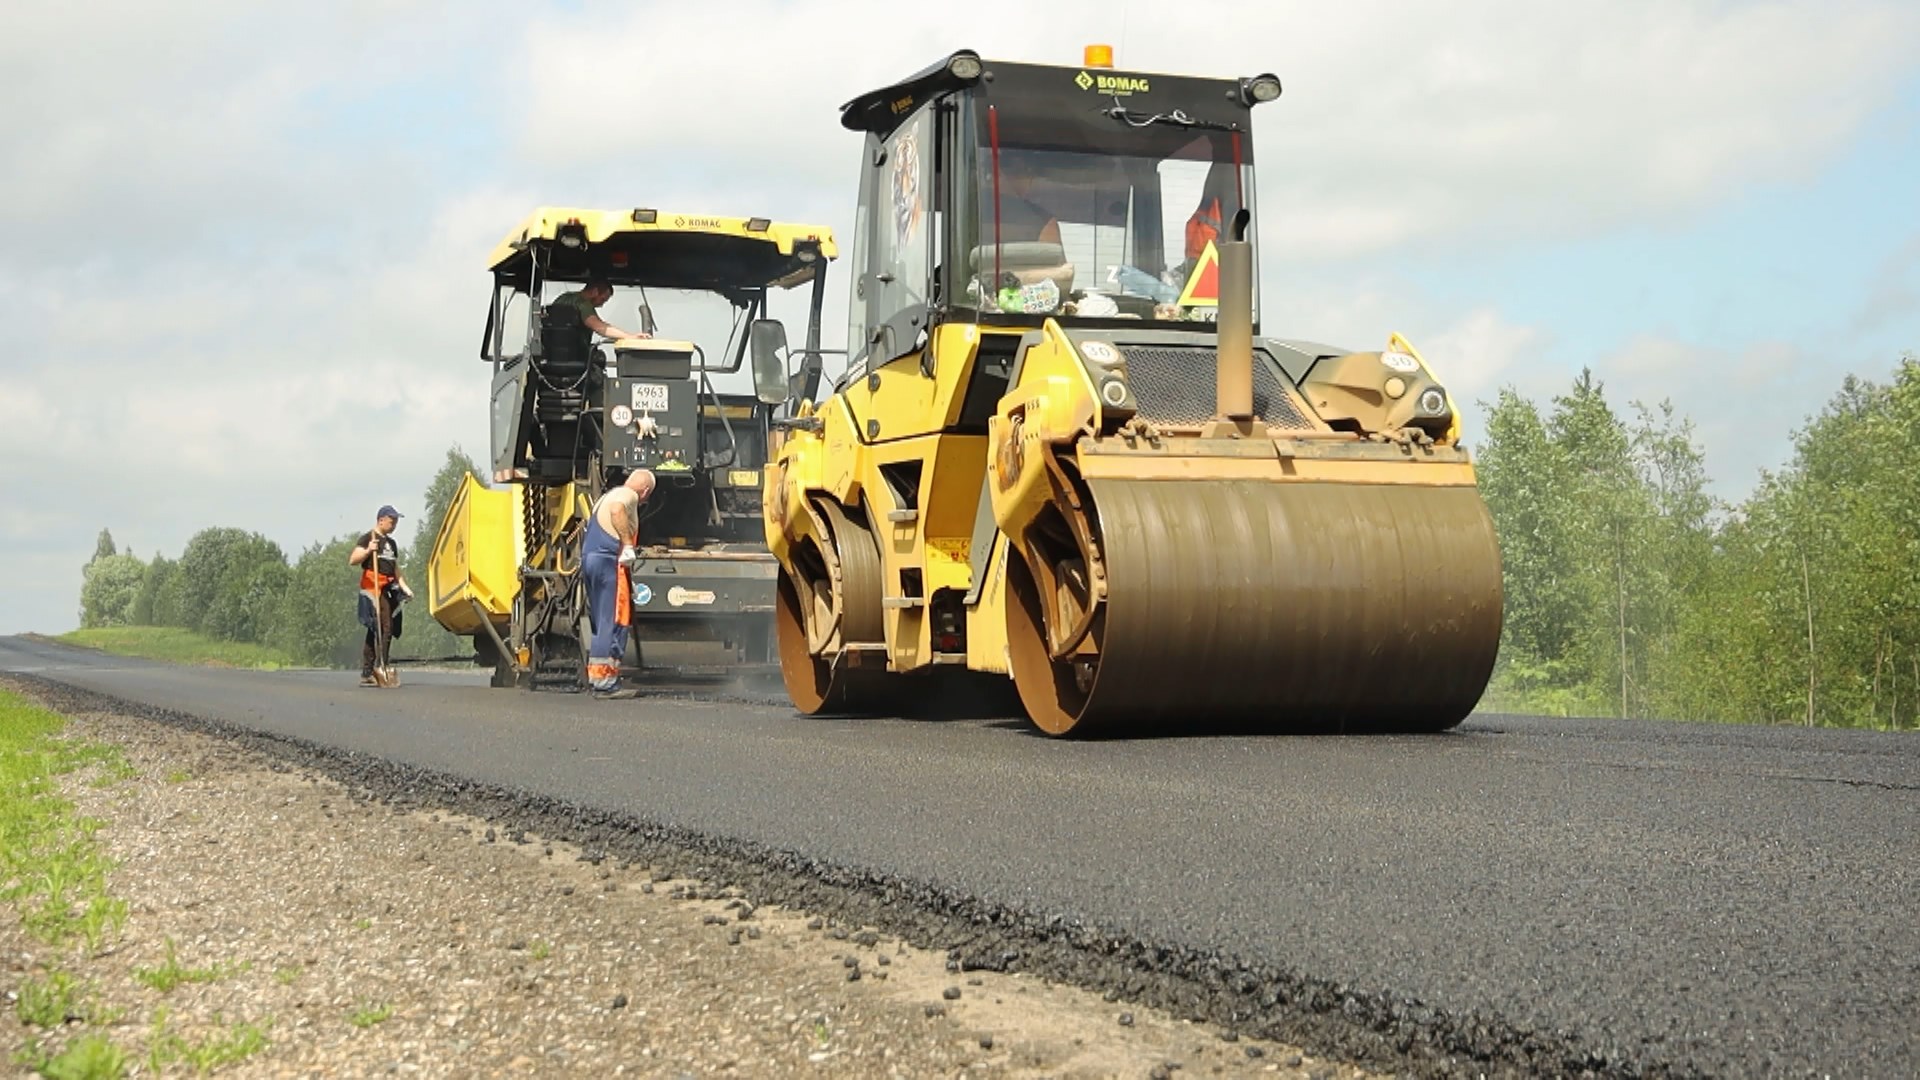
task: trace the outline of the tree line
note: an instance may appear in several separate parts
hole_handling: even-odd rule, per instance
[[[1849,376],[1820,413],[1792,435],[1792,459],[1737,504],[1715,499],[1692,423],[1666,403],[1616,410],[1590,371],[1543,406],[1507,388],[1486,405],[1485,436],[1476,453],[1479,481],[1500,538],[1506,612],[1500,652],[1486,707],[1538,713],[1889,728],[1920,728],[1920,465],[1920,357],[1908,353],[1885,384]],[[230,640],[269,643],[301,663],[345,666],[357,662],[361,631],[352,612],[357,575],[345,562],[356,533],[313,544],[292,561],[263,535],[215,527],[193,536],[178,560],[118,554],[104,531],[82,587],[82,625],[180,626]],[[459,484],[476,466],[455,446],[425,492],[421,520],[402,568],[420,591],[434,538]],[[405,657],[461,655],[471,651],[415,603],[394,654]]]
[[[360,570],[348,564],[348,556],[364,529],[311,544],[294,559],[263,535],[231,526],[203,529],[189,539],[177,560],[157,554],[148,562],[117,548],[108,529],[101,532],[92,558],[83,569],[80,618],[82,628],[124,625],[182,628],[224,640],[268,645],[300,664],[339,667],[357,665],[364,633],[354,613]],[[402,634],[392,649],[396,660],[471,655],[471,644],[443,629],[425,609],[425,577],[432,546],[450,504],[467,474],[481,475],[469,457],[455,446],[425,491],[416,534],[402,555],[401,570],[418,596],[402,607]]]
[[[1823,410],[1792,435],[1792,459],[1738,504],[1714,499],[1692,424],[1664,403],[1653,409],[1635,401],[1626,417],[1609,405],[1601,382],[1585,371],[1545,408],[1508,389],[1490,406],[1477,471],[1501,545],[1506,593],[1502,647],[1487,705],[1544,713],[1909,729],[1920,725],[1920,579],[1920,356],[1908,353],[1885,384],[1849,376]]]

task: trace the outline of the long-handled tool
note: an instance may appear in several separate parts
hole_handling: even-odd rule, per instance
[[[389,647],[388,629],[391,625],[391,614],[383,615],[383,606],[386,602],[386,590],[381,581],[379,558],[384,538],[376,525],[371,534],[369,557],[374,588],[373,593],[375,649],[373,676],[377,686],[385,688],[399,687],[399,676],[396,668],[392,666],[387,655]]]

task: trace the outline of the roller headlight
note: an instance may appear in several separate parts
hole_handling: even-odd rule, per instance
[[[1103,382],[1100,391],[1102,399],[1107,405],[1117,408],[1123,406],[1128,398],[1128,390],[1124,382],[1117,378],[1109,378]]]
[[[1270,73],[1242,81],[1242,94],[1248,105],[1270,102],[1281,96],[1282,88],[1278,78]]]
[[[1419,399],[1419,406],[1422,413],[1432,416],[1444,415],[1448,409],[1445,395],[1442,390],[1436,387],[1431,387],[1422,392]]]
[[[976,56],[968,54],[954,56],[949,62],[948,70],[954,77],[966,81],[970,81],[978,78],[982,74],[983,68],[981,60]]]

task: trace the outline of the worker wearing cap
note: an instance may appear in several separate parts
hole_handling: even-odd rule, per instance
[[[639,508],[650,497],[655,485],[654,473],[641,468],[629,473],[622,484],[606,492],[593,506],[583,546],[582,572],[586,585],[592,631],[587,668],[589,687],[596,698],[631,698],[635,691],[620,688],[620,670],[624,659],[632,609],[630,567],[635,560],[639,526]]]
[[[395,608],[399,593],[409,598],[414,594],[400,573],[397,561],[397,543],[393,537],[400,514],[392,505],[383,505],[378,509],[375,527],[357,539],[348,564],[362,567],[358,605],[359,621],[367,628],[362,653],[361,686],[376,686],[375,664],[388,656],[392,638],[399,635]]]

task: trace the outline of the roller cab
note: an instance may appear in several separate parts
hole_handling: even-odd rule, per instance
[[[763,505],[767,542],[780,564],[775,625],[783,680],[802,711],[860,711],[900,704],[934,685],[921,677],[942,666],[1013,682],[1029,719],[1048,735],[1173,731],[1224,725],[1256,730],[1433,731],[1453,726],[1475,706],[1490,676],[1501,625],[1500,555],[1449,393],[1420,351],[1398,334],[1359,350],[1262,335],[1257,307],[1252,109],[1280,96],[1276,77],[1217,79],[995,62],[965,51],[844,106],[843,123],[865,139],[847,370],[824,403],[800,405],[768,470]]]

